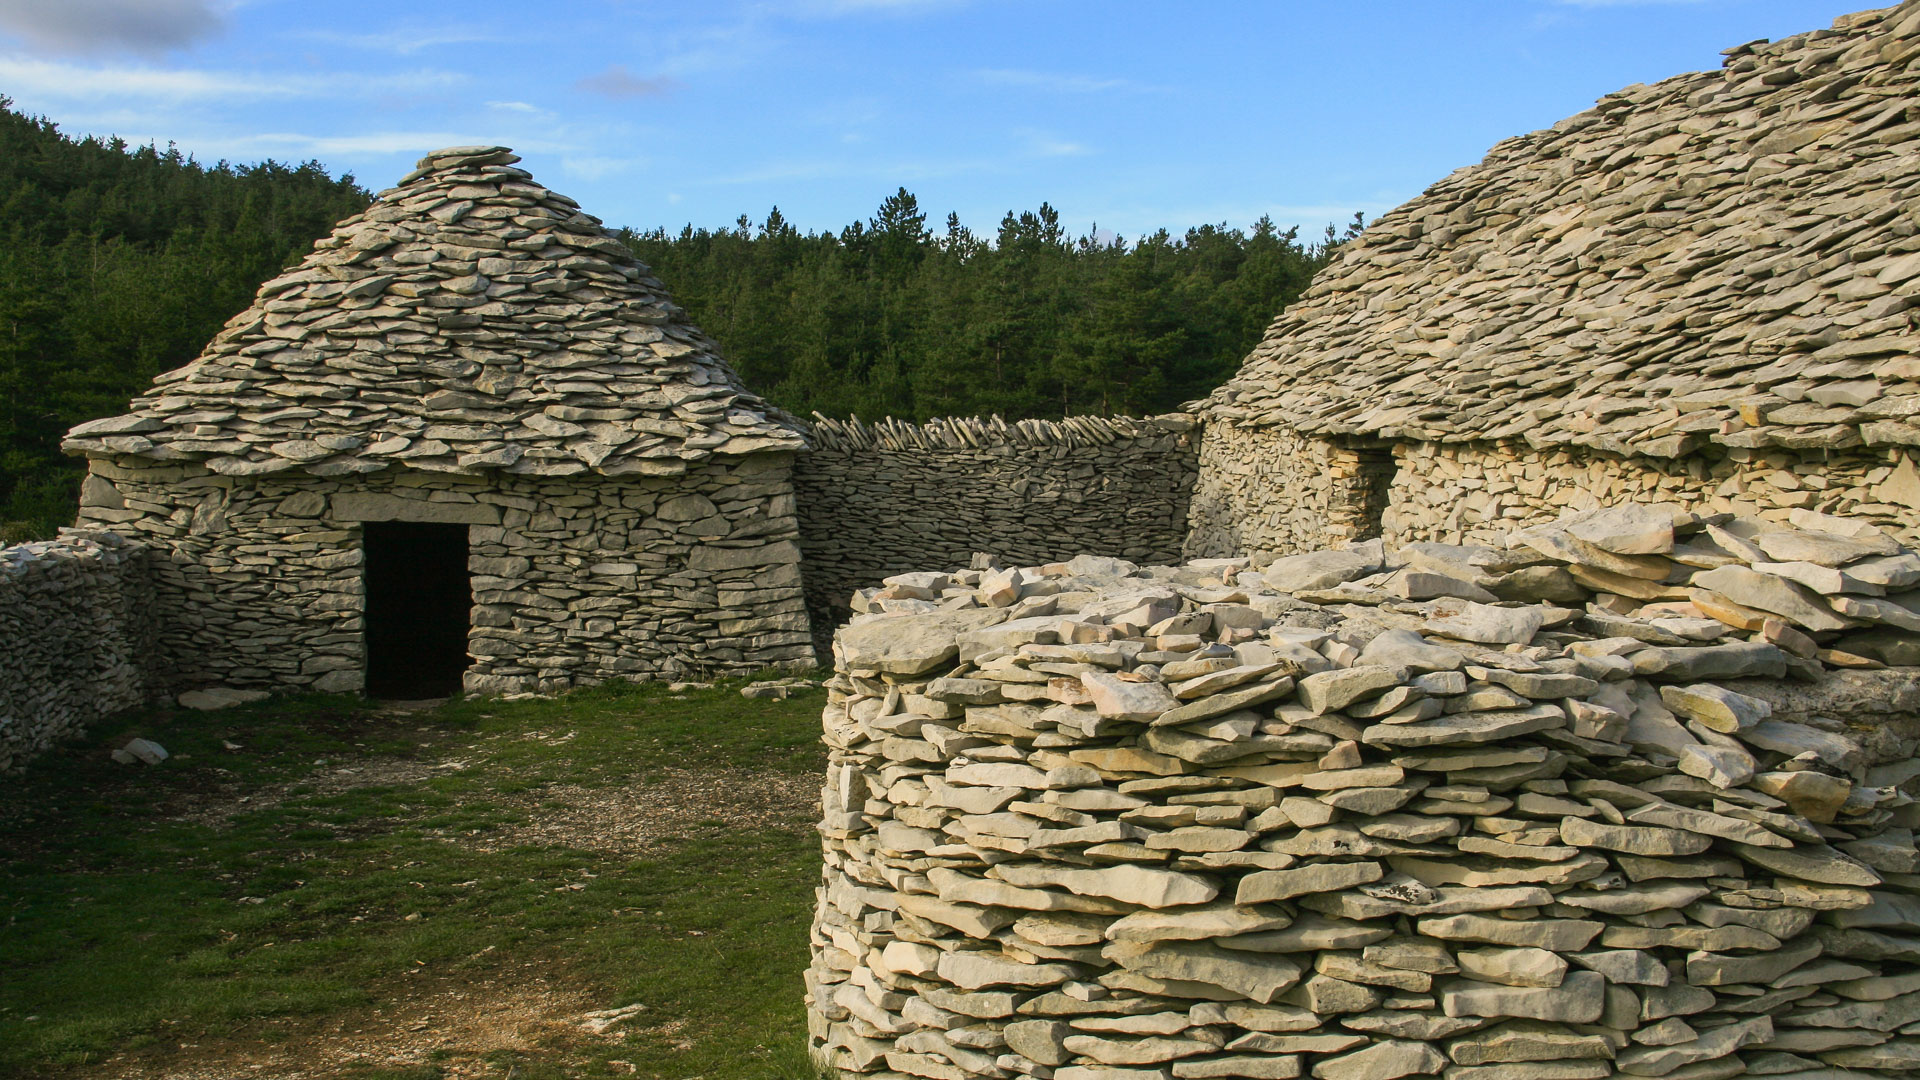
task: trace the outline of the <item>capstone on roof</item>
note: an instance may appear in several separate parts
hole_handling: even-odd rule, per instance
[[[127,414],[77,426],[62,444],[67,453],[196,462],[225,475],[260,475],[292,470],[331,477],[399,466],[449,473],[672,475],[715,455],[802,450],[806,444],[798,422],[745,390],[712,341],[696,327],[617,237],[570,199],[536,184],[506,147],[455,147],[434,152],[363,213],[344,220],[298,266],[262,285],[252,306],[228,322],[196,361],[158,377]]]

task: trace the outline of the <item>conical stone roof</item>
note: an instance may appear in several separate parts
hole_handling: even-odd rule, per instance
[[[1551,128],[1498,143],[1480,164],[1459,170],[1380,219],[1321,272],[1304,297],[1277,319],[1235,377],[1204,404],[1209,417],[1318,435],[1447,442],[1508,439],[1629,454],[1678,457],[1711,443],[1750,448],[1920,444],[1920,335],[1912,326],[1920,285],[1920,6],[1914,4],[1842,17],[1831,29],[1730,49],[1723,69],[1629,87]]]
[[[460,147],[433,152],[365,212],[342,222],[298,266],[261,286],[253,306],[233,318],[193,363],[159,376],[128,414],[77,426],[63,443],[67,452],[197,462],[226,475],[261,475],[296,469],[330,477],[398,466],[457,473],[668,475],[713,456],[805,449],[798,423],[745,390],[711,341],[669,299],[662,285],[598,219],[534,181],[505,147]]]

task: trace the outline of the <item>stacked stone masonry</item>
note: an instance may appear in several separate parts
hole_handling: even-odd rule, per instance
[[[1864,598],[1875,575],[1920,584],[1920,557],[1866,524],[1805,515],[1797,526],[1630,506],[1570,518],[1507,549],[1362,543],[1251,568],[1243,558],[1146,569],[1097,557],[1026,569],[903,574],[855,598],[862,613],[838,633],[823,732],[831,751],[821,826],[825,863],[806,982],[813,1046],[823,1062],[852,1076],[1133,1080],[1188,1078],[1539,1080],[1895,1077],[1920,1070],[1920,805],[1920,692],[1910,670],[1835,670],[1849,662],[1709,603],[1715,613],[1580,586],[1597,563],[1714,563],[1700,573],[1778,578],[1775,550],[1849,575]],[[1494,595],[1567,586],[1552,603]]]
[[[675,477],[549,478],[492,474],[466,477],[398,470],[344,480],[295,475],[258,479],[224,477],[199,466],[93,462],[81,522],[134,538],[153,549],[153,591],[163,618],[158,650],[171,684],[351,691],[361,689],[365,669],[361,529],[368,520],[466,524],[474,598],[466,686],[470,692],[553,691],[608,680],[811,664],[788,456],[762,453],[732,465],[698,465]]]
[[[796,479],[809,606],[821,643],[847,616],[847,598],[856,587],[929,565],[966,565],[974,552],[988,552],[1008,562],[1041,563],[1085,553],[1150,562],[1177,561],[1187,528],[1187,507],[1197,475],[1198,430],[1186,414],[1139,419],[1074,417],[1062,421],[946,419],[915,425],[888,420],[872,425],[817,417],[809,438],[813,449],[796,463]]]
[[[7,659],[0,667],[0,772],[10,771],[62,739],[75,736],[98,717],[145,702],[153,686],[153,597],[146,572],[146,551],[114,535],[70,531],[57,540],[0,548],[0,655]]]

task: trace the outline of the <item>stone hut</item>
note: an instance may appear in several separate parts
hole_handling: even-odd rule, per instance
[[[744,390],[715,347],[600,221],[534,181],[505,147],[460,147],[433,153],[362,214],[345,220],[295,268],[268,282],[192,364],[160,376],[127,414],[75,427],[64,447],[90,459],[79,525],[119,533],[152,549],[159,660],[175,683],[424,696],[452,691],[549,691],[600,681],[811,662],[791,469],[806,440],[796,422]]]
[[[1729,49],[1723,69],[1629,87],[1549,129],[1509,139],[1372,224],[1273,325],[1236,377],[1206,400],[1202,474],[1192,505],[1188,555],[1287,554],[1382,534],[1390,541],[1485,542],[1567,510],[1638,499],[1753,514],[1802,508],[1871,519],[1911,542],[1920,536],[1920,335],[1914,328],[1920,253],[1920,4],[1843,16],[1831,29]]]

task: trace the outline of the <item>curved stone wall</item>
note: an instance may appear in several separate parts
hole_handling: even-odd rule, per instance
[[[1920,1063],[1920,858],[1913,841],[1913,716],[1856,739],[1841,721],[1769,715],[1777,677],[1821,671],[1766,643],[1670,622],[1660,645],[1631,618],[1609,618],[1604,638],[1576,608],[1396,598],[1353,586],[1365,549],[1324,553],[1320,591],[1303,585],[1298,562],[1262,576],[1226,560],[1145,571],[1101,558],[1003,573],[909,574],[903,594],[839,632],[824,731],[832,752],[821,823],[825,863],[807,985],[814,1048],[826,1064],[857,1075],[1135,1080],[1221,1077],[1380,1080],[1437,1073],[1451,1080],[1909,1076]]]

